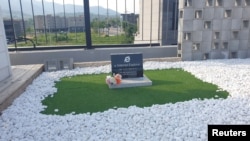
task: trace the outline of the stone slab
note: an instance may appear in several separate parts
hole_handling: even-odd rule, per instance
[[[112,74],[121,74],[123,78],[132,78],[143,77],[143,54],[141,53],[122,53],[118,54],[111,54],[111,64]]]
[[[152,82],[148,77],[144,75],[144,77],[132,78],[130,78],[122,79],[122,81],[120,85],[108,85],[110,89],[123,88],[136,87],[147,86],[151,86],[152,84]]]

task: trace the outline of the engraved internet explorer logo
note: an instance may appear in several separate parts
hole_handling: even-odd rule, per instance
[[[124,60],[125,63],[129,63],[131,60],[130,56],[126,56]]]

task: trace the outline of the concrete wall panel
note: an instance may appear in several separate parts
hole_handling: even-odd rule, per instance
[[[247,56],[249,59],[250,55],[250,50],[248,50],[247,52]]]
[[[224,56],[222,56],[221,52],[217,51],[213,51],[210,53],[211,59],[223,59]]]
[[[186,54],[182,54],[182,61],[192,61],[192,57],[193,59],[192,54],[193,53],[184,53]]]
[[[221,30],[222,26],[222,20],[216,19],[217,20],[213,20],[212,24],[213,26],[212,25],[213,30]]]
[[[243,59],[247,58],[248,54],[247,50],[239,50],[238,53],[238,58]]]
[[[186,7],[182,9],[185,14],[186,10],[190,15],[192,14],[190,12],[192,8],[194,10],[193,15],[197,17],[193,21],[193,27],[191,31],[191,22],[184,23],[179,28],[179,31],[184,28],[184,32],[191,32],[193,37],[187,41],[183,40],[180,42],[181,44],[185,43],[189,46],[194,43],[200,43],[200,51],[192,51],[192,60],[199,60],[201,54],[206,56],[208,56],[204,58],[218,59],[222,59],[242,57],[250,57],[250,13],[250,6],[245,6],[245,0],[241,0],[239,4],[234,0],[223,0],[222,5],[216,0],[212,0],[214,4],[210,5],[207,5],[207,0],[192,0],[193,4],[193,7]],[[185,61],[186,60],[190,59],[190,50],[193,47],[185,48],[185,51],[181,50]],[[202,10],[202,16],[196,16],[194,12],[199,10]],[[213,48],[215,44],[216,48]],[[191,20],[191,15],[189,19]],[[216,33],[219,32],[219,34]],[[184,54],[187,53],[187,55]]]
[[[230,40],[229,43],[229,50],[232,51],[237,51],[239,48],[239,40]]]
[[[183,19],[186,20],[193,20],[194,18],[194,9],[185,9],[184,13],[182,14],[184,14]]]
[[[235,19],[241,19],[242,17],[242,13],[243,9],[241,8],[233,8],[232,13],[232,18]]]
[[[182,45],[182,53],[184,54],[188,53],[192,53],[192,44],[193,46],[192,42],[184,42]]]
[[[204,26],[204,24],[202,20],[194,20],[193,23],[193,29],[194,31],[201,30],[199,31],[203,30]]]
[[[194,31],[192,35],[193,35],[192,40],[194,42],[201,42],[202,40],[202,31]]]
[[[228,19],[223,19],[222,22],[222,30],[231,30],[232,20]]]
[[[193,52],[192,56],[192,60],[202,60],[203,59],[203,55],[202,52],[198,51],[199,52]]]
[[[249,38],[249,31],[247,30],[241,30],[240,33],[240,40],[248,40]]]
[[[235,0],[223,0],[223,6],[227,8],[233,7],[235,4]]]
[[[203,12],[203,16],[205,20],[212,20],[214,17],[214,8],[204,8]]]
[[[229,31],[222,31],[221,34],[221,40],[226,41],[230,40],[230,38],[231,32]]]
[[[204,6],[204,1],[200,0],[193,0],[193,7],[196,9],[205,7]]]
[[[249,15],[250,11],[250,8],[243,8],[243,16],[242,14],[243,19],[250,19],[250,13]]]
[[[183,31],[185,32],[189,32],[193,31],[193,20],[185,20],[183,21],[183,25],[186,25],[184,26],[183,27]]]
[[[241,19],[232,19],[232,25],[231,29],[234,30],[240,30],[242,21]]]
[[[222,19],[224,15],[224,9],[222,8],[215,8],[214,11],[214,19]]]
[[[209,42],[210,41],[211,43],[212,39],[212,35],[213,37],[212,32],[213,31],[203,31],[202,37],[203,41]]]
[[[208,42],[202,42],[201,45],[201,50],[203,53],[210,52],[211,51],[211,47],[212,43],[207,41]]]
[[[249,43],[249,41],[247,40],[240,40],[239,50],[240,49],[244,49],[244,50],[248,49]]]

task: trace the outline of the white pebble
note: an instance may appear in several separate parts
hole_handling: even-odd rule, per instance
[[[249,73],[250,67],[250,59],[231,59],[229,60],[219,60],[175,62],[145,62],[143,65],[145,70],[176,68],[181,68],[205,82],[216,84],[219,88],[217,92],[224,90],[229,92],[230,96],[226,99],[207,99],[203,100],[197,99],[173,104],[155,105],[151,107],[141,108],[134,106],[127,108],[120,108],[114,107],[108,111],[91,114],[76,114],[73,112],[64,116],[50,115],[44,115],[40,113],[47,107],[40,102],[45,98],[49,96],[53,97],[56,92],[55,83],[59,81],[63,77],[70,77],[82,74],[91,74],[110,73],[111,70],[110,65],[95,67],[77,68],[73,70],[66,70],[54,72],[45,72],[35,79],[31,85],[27,87],[26,91],[17,98],[9,108],[3,111],[0,120],[0,141],[13,140],[34,140],[38,141],[49,140],[114,140],[131,140],[135,139],[142,140],[171,140],[175,141],[184,140],[206,140],[207,134],[207,124],[247,124],[250,120],[250,77]],[[56,108],[54,112],[60,112]],[[217,94],[214,98],[218,98]]]

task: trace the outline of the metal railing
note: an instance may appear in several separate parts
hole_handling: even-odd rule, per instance
[[[39,1],[34,0],[26,1],[20,0],[16,3],[17,0],[3,0],[3,7],[9,7],[5,11],[9,10],[9,15],[4,15],[4,19],[6,35],[9,42],[9,51],[18,50],[51,49],[80,48],[88,49],[106,47],[128,47],[159,46],[161,43],[161,38],[153,39],[152,34],[154,25],[151,23],[155,22],[153,18],[153,8],[151,5],[151,9],[145,9],[144,3],[148,2],[153,6],[153,0],[129,0],[72,0],[62,0],[61,3],[57,3],[53,0],[47,1],[43,0]],[[144,36],[142,33],[144,30],[144,23],[140,24],[145,16],[150,16],[150,37],[149,39],[143,38],[137,39],[144,41],[141,43],[134,43],[137,34]],[[143,15],[145,10],[151,10],[151,15]],[[157,32],[162,32],[160,26]],[[159,18],[162,13],[159,12]],[[143,30],[140,34],[139,30]],[[161,7],[161,2],[158,7]],[[159,26],[161,21],[159,20]]]

